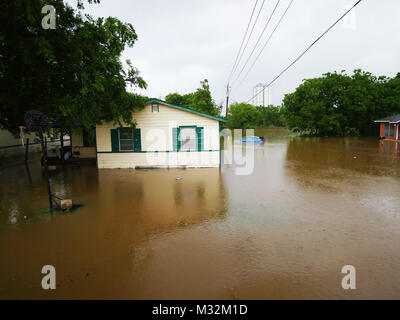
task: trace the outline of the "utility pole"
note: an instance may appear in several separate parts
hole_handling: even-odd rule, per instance
[[[227,88],[226,97],[226,117],[228,117],[229,101],[230,88],[229,83],[228,83],[226,87]]]

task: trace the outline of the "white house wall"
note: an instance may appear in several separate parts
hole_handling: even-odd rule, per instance
[[[159,103],[159,112],[152,112],[151,104],[147,104],[143,110],[134,113],[134,118],[137,123],[137,128],[141,129],[141,140],[142,152],[138,153],[130,152],[126,152],[112,153],[111,136],[111,129],[118,128],[111,123],[105,123],[96,127],[97,154],[98,168],[131,168],[143,166],[168,166],[172,167],[176,166],[199,167],[218,167],[220,158],[219,145],[219,121],[189,112],[173,108]],[[181,126],[192,126],[203,127],[203,151],[199,152],[173,152],[173,144],[172,129]]]

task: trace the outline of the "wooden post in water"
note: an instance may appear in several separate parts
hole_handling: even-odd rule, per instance
[[[27,138],[25,148],[25,162],[27,165],[28,160],[29,144],[29,138]]]
[[[50,209],[52,212],[53,206],[50,185],[48,172],[47,157],[47,136],[44,140],[42,130],[39,131],[42,149],[43,163],[45,173],[45,177],[46,181],[48,194]]]

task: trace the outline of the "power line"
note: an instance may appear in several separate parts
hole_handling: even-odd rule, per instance
[[[250,25],[256,8],[258,1],[259,0],[256,0],[250,18],[249,22],[248,22],[246,30],[240,46],[239,50],[235,59],[235,61],[233,65],[232,69],[228,78],[227,83],[229,83],[229,81],[233,74],[234,70],[236,66],[237,61],[242,49],[244,41],[245,41]]]
[[[263,86],[263,89],[270,86],[298,61],[324,36],[338,23],[351,11],[363,0],[359,0],[347,11],[337,20],[322,34],[299,56],[287,67],[280,73],[269,83]],[[245,102],[247,103],[249,102],[261,93],[263,90],[257,94],[247,101]]]
[[[252,69],[261,55],[263,51],[266,47],[282,21],[294,1],[295,0],[291,0],[291,1],[275,27],[268,39],[262,48],[258,55],[242,80],[239,84],[238,86],[240,86],[244,81],[245,80]]]
[[[262,37],[272,18],[281,0],[278,0],[272,12],[263,29],[261,33],[248,58],[247,59],[238,75],[232,84],[233,85],[239,78],[246,66],[253,54],[258,45]]]
[[[234,69],[233,73],[234,73],[239,65],[245,51],[248,45],[250,39],[253,33],[254,29],[256,25],[266,0],[263,0],[263,1],[260,8],[254,23],[252,27],[251,31],[244,47],[242,52]]]
[[[237,60],[236,66],[234,63],[233,71],[231,71],[231,75],[229,77],[227,81],[227,87],[226,85],[227,91],[227,107],[229,103],[229,91],[230,89],[229,82],[231,78],[231,77],[235,72],[241,60],[246,49],[250,39],[253,33],[254,29],[256,25],[266,0],[263,0],[263,1],[260,8],[251,30],[248,38],[244,47],[239,57],[240,58],[235,60]],[[256,1],[253,11],[256,9],[256,8],[258,1]],[[249,26],[251,24],[251,20],[254,12],[253,12],[251,18],[249,22]],[[247,35],[247,30],[246,33]],[[244,36],[244,38],[243,41],[245,38]],[[240,49],[239,52],[240,54]]]

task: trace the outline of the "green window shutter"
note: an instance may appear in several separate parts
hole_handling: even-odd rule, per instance
[[[204,149],[204,137],[203,133],[204,129],[203,127],[196,127],[197,141],[197,150],[199,151],[203,151]]]
[[[118,129],[111,129],[111,142],[112,152],[119,152],[119,142]]]
[[[172,134],[173,138],[172,136],[173,146],[173,151],[178,151],[178,137],[177,132],[178,128],[172,128]]]
[[[177,129],[177,151],[179,152],[181,149],[181,145],[180,134],[180,130],[181,130],[179,126]]]
[[[174,128],[172,129],[173,139],[173,151],[179,152],[180,150],[180,128]]]
[[[137,127],[134,132],[134,152],[140,152],[142,151],[141,142],[141,129],[137,129]]]

